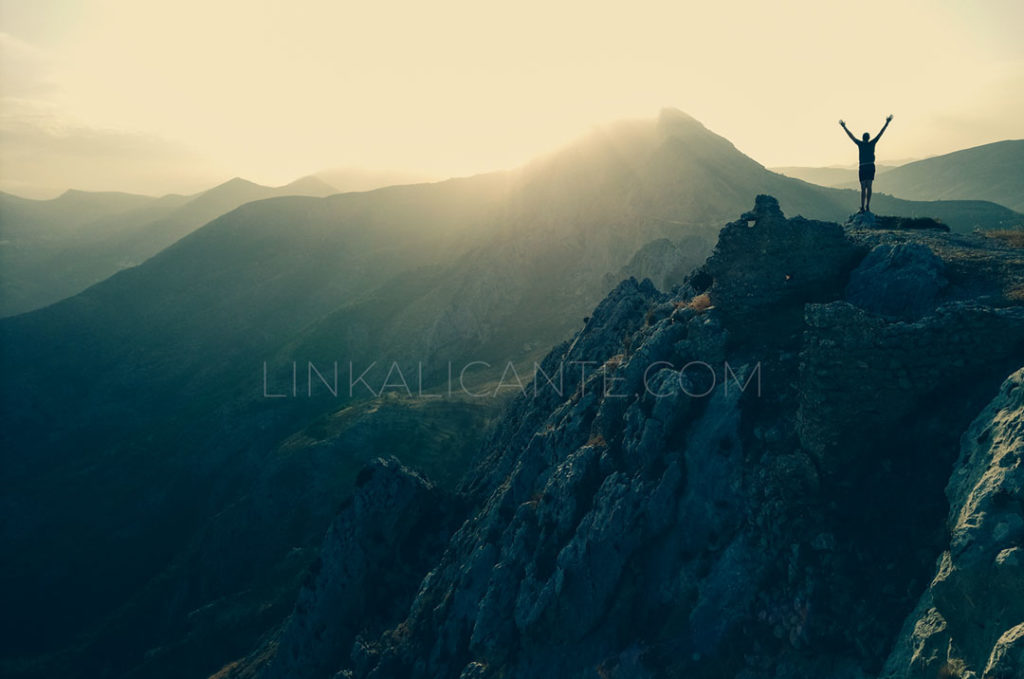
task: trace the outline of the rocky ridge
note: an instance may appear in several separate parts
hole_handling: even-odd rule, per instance
[[[650,281],[624,280],[602,301],[579,334],[549,353],[531,387],[511,404],[484,448],[485,458],[463,480],[458,499],[432,500],[430,483],[392,461],[378,464],[327,535],[318,566],[283,629],[245,659],[221,671],[223,677],[671,677],[924,677],[946,664],[967,676],[999,677],[1021,659],[1020,529],[1024,526],[1019,477],[1021,372],[1016,374],[983,412],[1007,375],[1024,365],[1024,310],[1010,293],[1022,285],[1021,250],[976,236],[907,229],[873,229],[785,217],[774,198],[759,195],[754,210],[723,228],[713,256],[671,292],[660,292]],[[407,544],[416,558],[396,558]],[[994,593],[983,585],[997,574]],[[1000,599],[1011,603],[990,616]],[[977,620],[993,621],[980,634]]]

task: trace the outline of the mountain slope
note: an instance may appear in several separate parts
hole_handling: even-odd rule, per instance
[[[330,201],[290,198],[248,204],[178,242],[140,267],[125,270],[80,295],[47,308],[0,322],[0,359],[4,368],[2,482],[8,521],[0,524],[5,542],[18,557],[7,561],[0,593],[5,609],[25,612],[17,628],[5,629],[3,653],[42,654],[31,666],[48,667],[49,649],[88,641],[77,665],[85,677],[106,659],[94,650],[120,639],[119,672],[141,661],[141,651],[161,642],[155,631],[181,628],[191,611],[246,586],[242,574],[218,580],[214,590],[189,588],[189,580],[161,575],[208,524],[259,482],[262,467],[277,443],[311,420],[306,404],[288,403],[276,407],[260,397],[259,366],[277,346],[348,295],[356,295],[411,263],[427,263],[451,242],[424,239],[419,229],[430,224],[431,203],[440,224],[451,223],[454,215],[474,215],[473,199],[488,195],[484,184],[501,185],[500,178],[482,177],[464,195],[456,181],[420,200],[424,187],[397,188],[370,211],[362,194],[355,194],[339,209]],[[154,617],[138,600],[159,601],[177,591],[184,607],[169,622]],[[251,555],[268,572],[278,549]],[[265,585],[264,598],[290,581],[284,576]],[[340,498],[299,496],[302,502],[336,504]],[[242,555],[228,554],[229,568],[246,568]],[[207,553],[195,559],[201,570],[214,566]],[[294,576],[299,562],[286,558],[283,567]],[[339,402],[316,403],[319,413]],[[204,575],[187,572],[182,577],[210,580]],[[122,633],[108,640],[103,630]],[[305,539],[316,540],[316,525]],[[62,611],[55,622],[49,611]],[[122,634],[131,629],[131,644]]]
[[[422,363],[425,385],[438,387],[451,360],[457,370],[473,360],[491,364],[481,379],[497,380],[506,364],[526,365],[578,329],[615,275],[652,239],[682,240],[695,260],[709,253],[721,223],[744,208],[754,194],[770,190],[803,215],[833,219],[849,213],[857,200],[854,193],[825,189],[771,173],[684,113],[665,110],[658,119],[614,124],[517,171],[318,198],[287,197],[246,203],[182,238],[140,265],[124,270],[71,298],[35,312],[0,320],[1,489],[6,511],[0,534],[12,555],[0,586],[5,610],[17,611],[18,625],[0,635],[1,654],[31,671],[56,656],[86,677],[106,661],[113,675],[148,674],[157,666],[172,676],[183,658],[175,644],[196,643],[197,664],[213,670],[274,621],[271,614],[240,632],[229,609],[200,632],[190,614],[216,602],[278,600],[297,582],[303,563],[289,560],[280,543],[240,556],[198,539],[226,516],[244,533],[244,516],[226,511],[246,498],[273,508],[261,472],[283,440],[349,403],[345,368],[377,363],[367,380],[379,389],[393,360],[411,377]],[[1020,215],[987,203],[916,203],[880,197],[880,206],[898,214],[939,216],[961,229],[1016,220]],[[274,385],[305,378],[309,360],[323,370],[338,361],[342,388],[338,397],[299,381],[292,398],[263,397],[263,367]],[[317,531],[326,528],[325,496],[295,498],[294,515],[318,517],[291,548],[312,549]],[[178,602],[165,620],[138,613],[162,598]],[[198,543],[191,572],[167,566]],[[211,203],[228,189],[249,193],[253,187],[237,181],[204,198]],[[113,661],[101,651],[121,644]],[[232,534],[232,525],[218,525],[218,534]],[[349,475],[342,465],[323,472]]]
[[[768,168],[774,172],[810,183],[833,188],[850,188],[858,185],[858,170],[856,166],[842,167],[825,167],[789,166]],[[876,180],[897,166],[876,165]]]
[[[194,196],[169,195],[159,198],[116,194],[69,191],[56,199],[45,201],[26,200],[5,194],[0,197],[0,265],[4,269],[0,281],[0,315],[12,315],[44,306],[74,294],[124,268],[136,265],[198,227],[246,202],[282,195],[328,195],[336,191],[321,180],[309,177],[282,187],[266,187],[237,178]]]
[[[878,191],[912,200],[984,200],[996,203],[1017,211],[1024,211],[1024,140],[1006,140],[967,149],[906,164],[883,174],[875,186]],[[857,183],[851,180],[849,185],[852,189]]]
[[[70,190],[56,198],[47,200],[28,199],[0,192],[0,212],[3,216],[4,237],[28,235],[33,231],[54,231],[59,233],[82,227],[92,221],[151,204],[157,200],[148,196],[114,192],[90,192]]]

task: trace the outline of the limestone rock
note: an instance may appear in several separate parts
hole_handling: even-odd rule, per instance
[[[984,679],[1013,679],[1024,675],[1024,622],[1004,632],[996,644],[984,673]]]
[[[944,273],[944,263],[927,246],[915,243],[877,245],[851,273],[846,290],[846,299],[864,309],[887,317],[916,319],[933,309],[941,291],[948,283]]]
[[[1024,665],[1024,471],[1024,368],[1007,378],[998,395],[973,422],[962,438],[961,452],[947,489],[950,505],[948,549],[940,557],[936,573],[916,612],[908,619],[882,676],[893,679],[932,678],[944,667],[961,667],[964,675],[996,679],[1021,676]]]
[[[855,228],[864,228],[868,229],[877,227],[876,215],[868,211],[854,213],[847,220],[846,225]]]

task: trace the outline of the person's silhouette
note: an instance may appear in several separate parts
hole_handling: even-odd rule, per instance
[[[854,143],[859,147],[859,178],[861,185],[861,203],[860,212],[870,211],[870,203],[872,191],[872,184],[875,173],[875,146],[893,118],[891,113],[886,119],[885,124],[875,138],[871,140],[868,132],[863,133],[863,137],[860,141],[848,130],[844,121],[840,119],[839,124]]]

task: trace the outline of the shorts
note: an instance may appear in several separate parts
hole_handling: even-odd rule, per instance
[[[873,181],[875,174],[875,166],[874,163],[859,165],[859,180],[862,182],[869,181]]]

